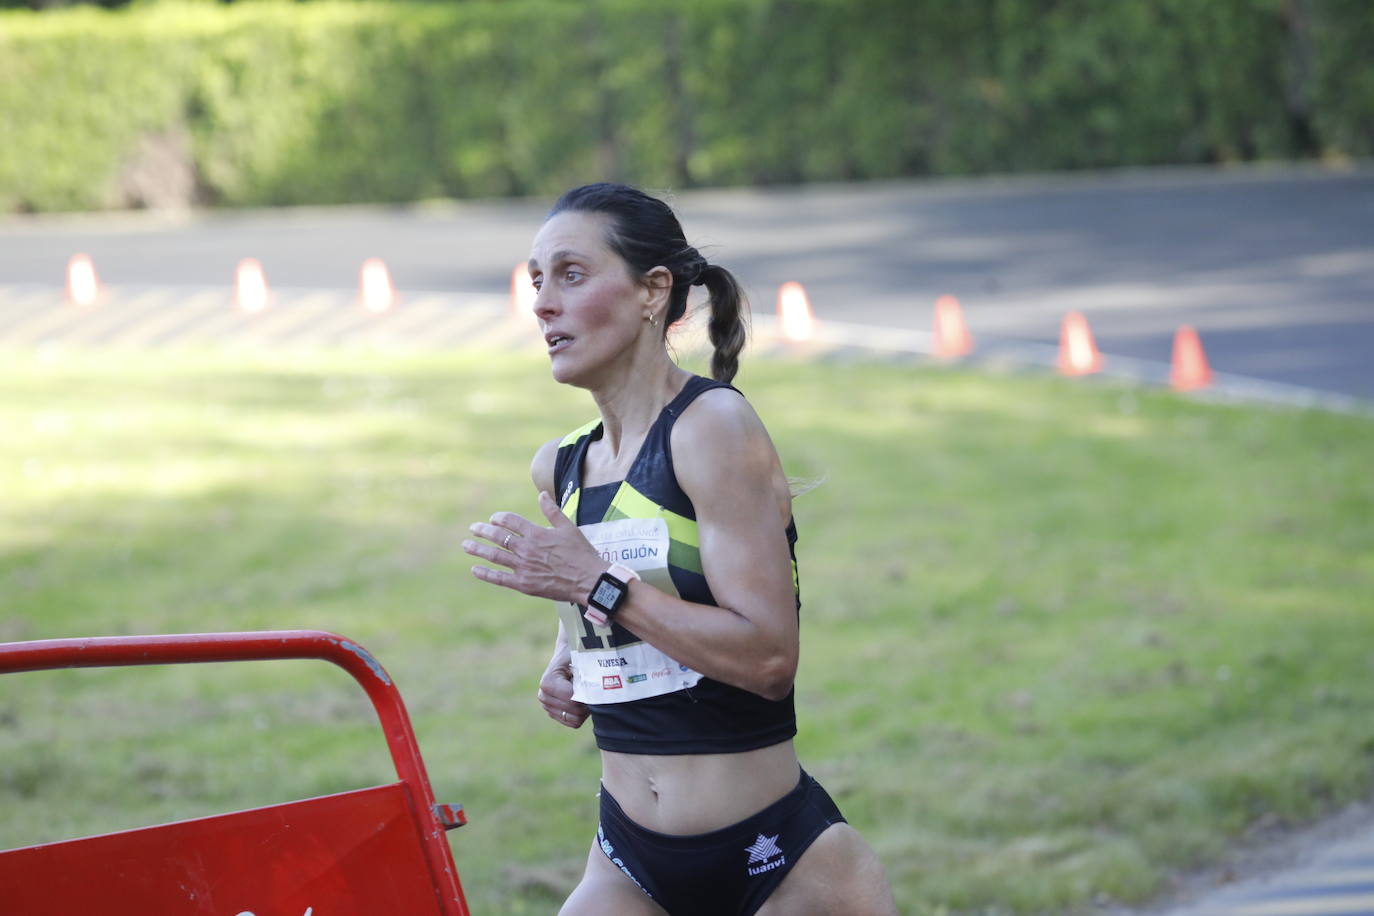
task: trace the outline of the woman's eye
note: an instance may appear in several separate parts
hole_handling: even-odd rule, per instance
[[[531,284],[536,291],[540,289],[542,285],[542,278],[531,278]]]
[[[581,271],[575,270],[570,270],[566,272],[565,277],[569,282],[576,282],[582,278],[583,274]]]

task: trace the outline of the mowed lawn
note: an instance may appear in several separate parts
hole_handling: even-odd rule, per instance
[[[752,361],[738,380],[770,427],[790,475],[824,482],[797,499],[804,653],[797,688],[801,756],[885,859],[904,913],[1063,913],[1158,895],[1174,873],[1215,861],[1234,841],[1316,818],[1374,787],[1374,421],[1312,412],[1214,405],[1108,383],[890,365]],[[554,386],[541,359],[499,354],[5,354],[0,372],[0,639],[275,628],[325,628],[370,647],[407,698],[439,799],[465,803],[471,825],[449,835],[475,913],[550,913],[577,877],[595,827],[597,760],[589,729],[574,734],[545,719],[533,696],[557,626],[551,606],[478,584],[459,545],[469,523],[502,508],[537,514],[527,466],[535,447],[594,416],[586,394]],[[346,675],[324,663],[289,662],[9,675],[0,681],[0,848],[346,790],[394,778],[368,703]]]

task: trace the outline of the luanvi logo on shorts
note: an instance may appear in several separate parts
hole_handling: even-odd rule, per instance
[[[768,838],[759,833],[755,843],[745,849],[749,856],[747,867],[747,873],[752,876],[764,873],[780,867],[786,864],[786,859],[778,844],[779,834]]]

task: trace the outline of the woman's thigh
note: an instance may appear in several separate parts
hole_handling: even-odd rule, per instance
[[[889,882],[877,855],[859,833],[846,823],[836,823],[827,828],[806,850],[787,876],[758,911],[756,916],[888,916],[898,916]]]
[[[559,916],[604,916],[611,913],[627,916],[666,916],[666,912],[655,903],[605,856],[597,844],[593,842],[582,879],[559,911]]]

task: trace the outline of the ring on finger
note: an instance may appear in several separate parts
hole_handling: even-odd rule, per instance
[[[508,533],[505,537],[502,543],[503,548],[509,550],[510,548],[510,543],[514,533]]]
[[[568,711],[565,710],[561,711],[561,717],[563,721],[567,721],[567,712]]]

